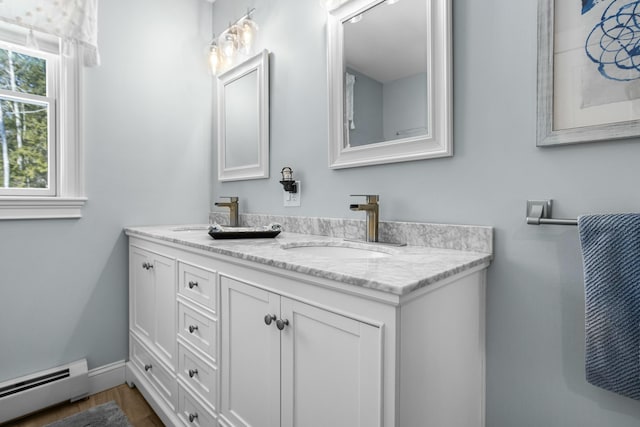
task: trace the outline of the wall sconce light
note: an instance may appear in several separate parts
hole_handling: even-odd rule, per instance
[[[226,31],[221,34],[220,39],[220,47],[221,51],[225,58],[232,60],[234,59],[238,49],[238,45],[237,26],[232,24]]]
[[[253,46],[253,43],[257,35],[258,28],[256,23],[249,16],[238,24],[240,30],[239,35],[240,33],[239,45],[240,51],[245,54],[250,54]]]
[[[228,28],[220,34],[218,38],[214,37],[210,44],[209,51],[209,61],[212,73],[216,75],[221,72],[234,65],[237,54],[250,55],[252,52],[255,39],[257,35],[258,27],[252,18],[255,8],[247,10],[247,14],[228,26]]]
[[[281,171],[282,176],[282,180],[279,182],[284,186],[284,190],[290,193],[297,193],[297,186],[295,181],[293,178],[293,170],[289,167],[284,167]]]
[[[217,40],[214,35],[214,37],[210,43],[209,50],[209,64],[213,74],[216,74],[221,62],[220,53],[219,46],[218,48]]]

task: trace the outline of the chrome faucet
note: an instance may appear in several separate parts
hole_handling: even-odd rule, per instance
[[[228,198],[230,202],[215,202],[214,205],[221,207],[228,207],[230,211],[229,216],[230,214],[230,221],[229,225],[236,228],[239,224],[238,216],[239,218],[238,205],[238,197],[222,196],[220,198]]]
[[[366,203],[362,204],[350,204],[350,210],[355,211],[366,211],[366,242],[378,242],[378,233],[379,211],[379,195],[351,195],[354,196],[361,196],[366,197]]]

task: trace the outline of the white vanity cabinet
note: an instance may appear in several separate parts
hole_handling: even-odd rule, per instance
[[[217,365],[218,331],[217,317],[218,309],[218,295],[217,276],[215,270],[185,261],[183,251],[150,242],[131,238],[129,247],[130,345],[127,367],[127,383],[136,385],[166,425],[217,426],[217,411],[218,369]]]
[[[450,427],[484,427],[484,316],[485,272],[491,255],[417,248],[398,249],[402,255],[385,262],[367,260],[350,262],[354,269],[362,268],[365,273],[338,281],[334,263],[326,263],[325,273],[308,274],[304,259],[283,253],[280,245],[287,244],[287,236],[258,242],[222,242],[189,233],[141,227],[127,230],[130,241],[130,359],[127,364],[127,382],[136,385],[167,426],[248,427]],[[437,268],[450,261],[454,266],[425,286],[413,287],[402,272],[420,268],[419,260]],[[406,292],[395,290],[396,274],[412,288]],[[391,279],[375,281],[379,274]]]
[[[175,337],[176,321],[175,285],[176,275],[176,259],[132,244],[129,252],[130,276],[130,360],[138,373],[148,379],[152,386],[170,408],[175,408],[177,400],[177,388],[175,382],[176,341]]]
[[[178,311],[177,333],[178,351],[178,381],[179,393],[178,416],[184,424],[198,426],[215,426],[217,422],[217,400],[218,378],[217,353],[218,344],[217,299],[218,291],[216,271],[184,261],[182,257],[178,262],[177,297]]]
[[[315,426],[380,426],[382,365],[381,360],[382,341],[381,326],[369,324],[223,276],[221,280],[222,305],[222,360],[224,367],[221,383],[221,418],[234,427],[256,426],[272,427]]]

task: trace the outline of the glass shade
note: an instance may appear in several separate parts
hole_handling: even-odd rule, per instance
[[[239,25],[240,31],[239,43],[242,53],[247,54],[251,53],[254,41],[257,35],[258,28],[255,22],[249,18],[245,18]]]
[[[220,66],[220,53],[219,49],[215,40],[211,42],[209,49],[209,58],[208,58],[211,71],[214,75],[217,74],[218,70]]]
[[[238,49],[238,28],[234,25],[227,30],[222,36],[220,42],[220,49],[223,56],[227,58],[231,59],[235,57]]]

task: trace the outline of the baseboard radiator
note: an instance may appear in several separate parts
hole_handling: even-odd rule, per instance
[[[89,389],[87,361],[83,359],[66,365],[49,369],[11,380],[0,383],[0,423],[22,416],[61,402],[68,401],[74,402],[88,396]]]

